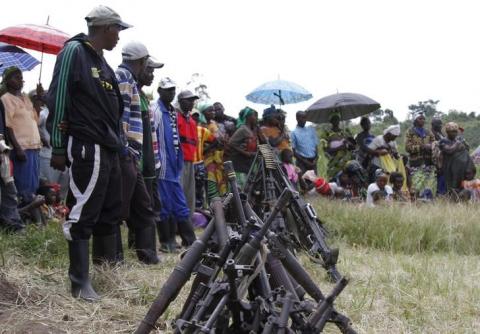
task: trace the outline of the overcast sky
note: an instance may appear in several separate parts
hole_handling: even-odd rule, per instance
[[[245,95],[263,82],[279,78],[296,82],[311,92],[315,98],[305,103],[284,106],[289,114],[289,124],[294,124],[294,112],[307,107],[317,99],[337,92],[355,92],[364,94],[380,102],[383,108],[393,109],[398,118],[404,119],[410,104],[431,98],[440,100],[439,108],[444,111],[451,109],[480,112],[480,101],[478,90],[480,75],[480,62],[478,6],[475,1],[411,1],[359,0],[311,1],[254,0],[232,1],[195,0],[155,1],[51,1],[2,1],[0,27],[24,23],[44,23],[50,15],[50,24],[72,35],[86,31],[85,16],[97,4],[108,5],[117,11],[124,21],[133,24],[134,28],[122,32],[116,49],[105,56],[114,69],[121,61],[120,51],[123,44],[131,40],[139,40],[146,44],[151,54],[166,64],[163,69],[156,71],[156,82],[162,76],[169,76],[182,86],[190,79],[191,73],[202,73],[212,98],[223,102],[229,114],[236,115],[241,108],[248,104],[260,111],[265,106],[253,105],[245,100]],[[53,55],[45,55],[43,82],[48,87],[55,59]],[[39,73],[38,68],[25,75],[27,88],[33,88]],[[40,54],[32,52],[38,59]]]

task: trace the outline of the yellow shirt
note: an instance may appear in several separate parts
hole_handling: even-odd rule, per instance
[[[213,134],[206,128],[201,126],[197,126],[197,129],[198,139],[196,151],[194,157],[194,163],[200,162],[204,160],[204,146],[205,142],[213,142],[215,138]]]
[[[20,147],[25,150],[28,149],[38,149],[42,147],[38,127],[38,116],[31,101],[26,95],[18,96],[9,93],[5,93],[1,98],[3,104],[5,109],[5,122],[6,127],[11,128]]]

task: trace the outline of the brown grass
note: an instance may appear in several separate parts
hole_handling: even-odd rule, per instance
[[[337,300],[337,309],[350,317],[359,333],[480,333],[480,271],[477,252],[467,252],[471,247],[462,248],[450,247],[422,251],[422,246],[418,249],[374,246],[351,242],[347,223],[341,221],[342,217],[353,217],[355,212],[363,219],[357,220],[358,225],[370,213],[351,206],[337,206],[338,210],[333,210],[333,204],[318,204],[323,207],[323,214],[329,223],[334,220],[342,223],[342,233],[337,232],[334,242],[340,246],[341,253],[339,270],[351,278],[351,283]],[[9,293],[0,294],[0,333],[132,333],[136,327],[174,266],[176,259],[173,255],[163,256],[162,264],[154,266],[137,265],[133,254],[127,252],[128,264],[117,268],[92,268],[93,285],[103,297],[102,301],[94,304],[81,302],[70,297],[67,276],[66,246],[58,228],[54,227],[43,231],[30,231],[38,243],[32,244],[32,237],[0,236],[0,276],[0,287],[8,287]],[[304,257],[300,257],[305,267],[313,275],[325,294],[333,287],[326,281],[324,271]],[[410,224],[411,218],[426,212],[430,209],[410,207],[392,211],[400,224]],[[478,215],[477,211],[457,212],[455,221],[446,218],[441,223],[442,229],[449,220],[455,236],[455,245],[461,245],[461,238],[454,231],[459,219],[464,219],[471,225],[471,214]],[[188,288],[187,286],[163,317],[166,330],[158,332],[168,332],[169,322],[180,309]],[[479,236],[464,235],[464,243],[471,243],[471,239]],[[327,332],[338,332],[335,327],[328,327]],[[450,215],[453,208],[449,206],[445,209]]]

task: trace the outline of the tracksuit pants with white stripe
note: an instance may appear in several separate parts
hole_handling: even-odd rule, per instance
[[[70,184],[67,202],[70,212],[63,226],[63,230],[67,240],[88,240],[91,235],[106,236],[116,233],[116,227],[120,221],[121,195],[121,173],[118,152],[108,150],[97,144],[87,143],[70,136],[67,150],[70,167]]]

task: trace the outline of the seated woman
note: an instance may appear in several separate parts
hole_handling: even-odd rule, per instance
[[[391,201],[393,193],[392,187],[388,185],[388,175],[384,171],[380,169],[376,171],[376,180],[374,183],[370,184],[367,190],[367,195],[366,202],[367,206],[373,207],[381,201]]]
[[[326,154],[328,159],[327,172],[327,177],[330,179],[342,170],[347,162],[353,159],[353,152],[355,148],[355,141],[351,133],[348,129],[342,129],[339,127],[341,118],[339,113],[332,113],[330,117],[331,129],[324,131],[321,136],[324,151]]]
[[[360,200],[364,200],[366,196],[366,189],[368,184],[366,182],[366,175],[365,171],[357,160],[351,160],[346,163],[344,167],[336,176],[329,181],[333,182],[343,189],[345,193],[346,199],[355,201]]]

